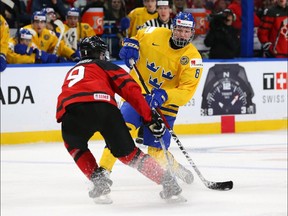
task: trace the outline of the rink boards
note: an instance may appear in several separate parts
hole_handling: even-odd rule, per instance
[[[194,97],[185,106],[181,107],[175,124],[174,130],[176,134],[209,134],[274,130],[287,129],[287,59],[283,60],[244,59],[235,61],[212,61],[208,60],[204,61],[204,68],[200,83]],[[5,71],[0,74],[1,84],[1,144],[7,144],[28,143],[44,141],[49,142],[56,142],[61,141],[60,124],[56,123],[55,115],[57,97],[61,90],[61,86],[66,73],[73,64],[41,64],[37,65],[9,65]],[[238,64],[242,70],[244,69],[253,94],[246,93],[242,82],[234,82],[237,84],[231,84],[225,77],[220,79],[209,86],[205,85],[208,71],[216,65],[223,64],[224,68],[230,65]],[[231,108],[231,113],[219,114],[212,111],[223,107],[228,106]],[[231,100],[231,104],[238,106],[233,110],[230,106],[230,101],[228,105],[223,105],[223,99]],[[252,103],[251,108],[243,110],[243,106],[247,103]],[[122,61],[116,63],[127,70]],[[101,139],[100,134],[95,134],[94,139]],[[208,96],[204,94],[210,88]],[[225,76],[230,73],[225,72]],[[231,87],[231,91],[226,90]],[[235,113],[238,109],[240,113]]]

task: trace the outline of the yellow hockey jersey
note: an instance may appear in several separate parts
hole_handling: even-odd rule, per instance
[[[8,47],[8,42],[10,35],[9,25],[8,24],[2,15],[0,15],[0,53],[5,54],[3,55],[7,55]]]
[[[158,17],[158,14],[156,10],[155,13],[151,14],[152,13],[148,13],[147,9],[144,7],[138,7],[140,8],[136,8],[133,10],[128,14],[128,18],[130,19],[130,26],[128,30],[128,36],[131,37],[136,35],[138,30],[139,30],[146,21],[153,19]]]
[[[32,31],[33,33],[32,42],[41,50],[42,50],[48,53],[53,53],[54,50],[58,41],[58,38],[54,32],[45,28],[45,29],[42,30],[41,34],[37,34],[33,29],[31,24],[24,27],[22,28],[26,28]],[[61,41],[56,54],[59,56],[63,57],[70,58],[71,56],[75,51],[69,47],[65,43],[62,39]]]
[[[178,49],[172,49],[169,44],[172,32],[169,29],[160,27],[147,27],[147,28],[139,30],[136,36],[131,38],[138,40],[140,45],[139,55],[139,59],[136,64],[150,92],[154,88],[162,88],[167,92],[168,100],[160,107],[164,115],[176,116],[178,111],[179,107],[185,105],[193,96],[199,83],[202,73],[203,68],[202,57],[196,48],[190,43],[185,47]],[[133,68],[130,73],[135,80],[142,86],[142,85],[138,78],[137,74]],[[143,86],[141,91],[145,93]]]
[[[63,38],[64,40],[67,45],[75,50],[78,48],[77,46],[81,38],[88,37],[96,35],[96,34],[93,28],[87,23],[78,23],[76,28],[70,28],[68,25],[64,24],[65,30]],[[60,30],[58,26],[56,29],[56,31],[60,33]]]
[[[29,55],[26,54],[22,55],[14,52],[14,48],[17,43],[17,39],[15,38],[10,38],[8,44],[9,44],[9,48],[7,54],[7,62],[10,64],[31,64],[35,63],[35,59],[36,57],[35,53],[33,53]],[[33,46],[31,41],[31,44],[30,42],[29,47],[36,47],[35,45]]]

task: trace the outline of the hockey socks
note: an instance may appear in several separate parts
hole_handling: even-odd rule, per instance
[[[118,158],[121,162],[132,167],[137,169],[138,171],[151,180],[157,183],[157,184],[161,184],[163,176],[165,171],[163,169],[150,155],[146,154],[143,153],[139,148],[135,147],[135,149],[127,156]]]
[[[79,149],[74,148],[70,148],[68,144],[65,143],[65,147],[66,147],[69,153],[73,158],[75,162],[80,169],[88,179],[91,179],[91,176],[94,171],[98,168],[98,165],[95,158],[92,154],[88,148],[86,151],[83,151]]]

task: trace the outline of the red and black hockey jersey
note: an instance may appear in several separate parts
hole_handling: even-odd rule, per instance
[[[259,41],[263,44],[268,43],[266,42],[271,42],[272,44],[270,47],[269,52],[274,55],[272,56],[279,57],[288,57],[288,14],[288,5],[284,8],[277,5],[265,10],[264,13],[261,24],[258,30],[258,35]]]
[[[71,104],[87,102],[106,102],[116,106],[118,105],[115,99],[115,92],[132,105],[135,109],[144,119],[148,123],[151,119],[151,111],[149,106],[141,93],[141,88],[125,70],[118,66],[110,62],[99,60],[86,59],[81,61],[71,69],[67,73],[62,87],[62,91],[58,97],[57,110],[56,116],[57,122],[61,122],[62,117],[66,111],[66,107]]]

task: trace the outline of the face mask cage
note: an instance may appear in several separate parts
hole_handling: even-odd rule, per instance
[[[191,43],[193,39],[195,34],[195,30],[193,28],[192,30],[192,34],[190,38],[188,39],[179,38],[175,36],[175,33],[172,29],[172,40],[174,44],[178,47],[184,47],[190,43],[190,41]],[[175,26],[174,29],[178,27],[176,26]]]

